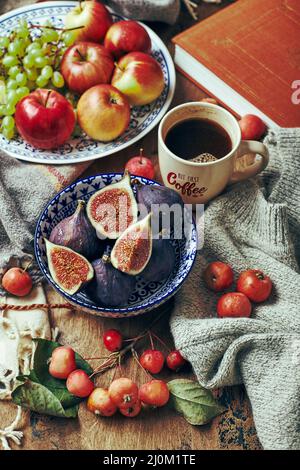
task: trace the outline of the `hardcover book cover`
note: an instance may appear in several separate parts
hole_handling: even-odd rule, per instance
[[[300,127],[300,92],[296,90],[300,83],[300,0],[237,0],[236,2],[208,18],[176,36],[173,40],[176,45],[175,62],[179,68],[201,87],[212,94],[238,114],[249,106],[249,111],[257,109],[270,120],[283,127]],[[218,79],[218,84],[214,83],[214,77]],[[197,63],[203,67],[197,70]],[[194,60],[195,68],[189,58]],[[206,72],[214,74],[206,76]]]

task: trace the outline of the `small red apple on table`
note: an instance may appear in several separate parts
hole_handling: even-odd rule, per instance
[[[61,66],[61,72],[69,89],[74,92],[81,94],[88,89],[98,84],[109,83],[114,69],[114,63],[113,58],[109,51],[102,45],[89,42],[80,42],[67,49],[62,59]]]
[[[2,281],[2,287],[9,293],[18,297],[23,297],[29,294],[32,288],[33,284],[32,279],[30,275],[26,270],[19,267],[13,267],[8,270],[3,276]]]
[[[164,79],[162,70],[158,62],[151,55],[141,52],[131,52],[120,59],[117,64],[112,79],[112,85],[118,89],[127,96],[130,104],[134,106],[138,106],[147,104],[158,98],[164,89]]]
[[[248,115],[243,116],[239,122],[239,125],[241,130],[242,140],[259,140],[265,133],[267,129],[266,125],[265,124],[262,120],[262,119],[257,116],[250,114],[246,114]]]
[[[57,148],[69,139],[74,128],[76,119],[74,111],[71,105],[67,99],[59,93],[53,90],[43,89],[38,89],[23,98],[17,105],[15,116],[16,126],[20,134],[24,140],[36,148],[45,149],[50,149]]]
[[[75,371],[76,367],[75,353],[73,349],[67,346],[61,346],[56,348],[55,348],[52,354],[49,366],[49,373],[54,377],[60,379],[67,379],[71,372]]]
[[[155,176],[155,169],[153,164],[151,160],[145,156],[143,154],[143,149],[140,149],[140,155],[132,157],[126,164],[125,167],[129,172],[131,174],[137,176],[144,177],[149,179],[153,179]]]
[[[111,85],[105,84],[94,86],[88,90],[80,97],[77,109],[79,125],[87,135],[93,139],[105,142],[112,141],[121,135],[128,127],[130,120],[130,107],[127,98],[121,92]]]
[[[129,20],[122,20],[112,25],[108,31],[105,37],[104,45],[114,56],[118,58],[130,52],[139,51],[149,53],[151,50],[151,40],[149,34],[142,25],[135,21]]]
[[[90,41],[98,43],[103,40],[108,30],[113,23],[112,17],[106,7],[102,4],[96,1],[82,1],[65,16],[65,27],[68,29],[74,29],[74,33],[77,41]]]

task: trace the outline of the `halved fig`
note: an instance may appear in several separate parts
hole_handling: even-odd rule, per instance
[[[130,174],[126,171],[122,179],[118,182],[105,187],[93,194],[89,200],[87,206],[87,214],[91,223],[96,230],[99,238],[104,238],[117,239],[129,226],[137,221],[138,207],[131,187]]]
[[[114,267],[127,274],[134,275],[141,273],[148,263],[151,256],[152,250],[151,216],[151,212],[143,219],[128,227],[116,242],[111,253],[111,262]]]
[[[54,281],[67,293],[71,295],[76,293],[82,286],[93,278],[94,274],[93,268],[86,258],[67,247],[60,246],[53,243],[46,239],[45,238],[46,249],[49,271]]]

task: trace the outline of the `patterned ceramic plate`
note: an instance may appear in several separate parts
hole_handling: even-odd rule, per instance
[[[117,308],[106,308],[93,302],[83,291],[73,295],[66,294],[53,280],[49,273],[45,249],[44,237],[49,238],[51,231],[60,221],[74,212],[79,199],[87,201],[93,193],[103,187],[119,180],[124,175],[116,173],[93,176],[79,180],[63,190],[52,199],[42,213],[37,224],[35,236],[35,255],[42,272],[53,287],[65,298],[79,309],[97,315],[109,317],[125,317],[134,316],[148,311],[159,306],[175,294],[188,276],[196,257],[197,243],[197,236],[195,224],[191,223],[186,237],[180,240],[170,240],[176,255],[176,261],[174,269],[168,279],[158,282],[145,282],[138,276],[135,288],[130,297],[128,305]],[[147,179],[134,177],[144,184],[158,185],[158,183]]]
[[[101,143],[88,138],[76,138],[69,141],[59,148],[52,151],[35,149],[30,145],[24,142],[20,136],[9,142],[0,134],[0,149],[10,156],[23,160],[37,163],[64,164],[77,163],[92,160],[106,156],[126,148],[146,135],[160,120],[166,112],[172,100],[175,88],[176,76],[173,61],[166,47],[157,35],[148,26],[144,25],[152,40],[152,54],[158,61],[162,68],[165,80],[165,87],[160,97],[155,101],[148,105],[132,108],[131,120],[128,130],[116,140],[108,143]],[[27,6],[10,12],[0,17],[0,29],[2,35],[16,27],[20,19],[25,19],[36,24],[41,24],[50,19],[55,26],[59,27],[63,26],[63,20],[65,16],[78,2],[70,1],[56,1]],[[122,19],[119,15],[112,14],[115,21]]]

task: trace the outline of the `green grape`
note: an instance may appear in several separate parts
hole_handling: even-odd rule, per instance
[[[26,85],[27,81],[27,77],[25,73],[22,72],[18,74],[15,79],[18,84],[18,86],[20,86],[21,87]]]
[[[56,71],[55,71],[52,78],[52,83],[55,87],[60,88],[62,88],[64,85],[64,79],[61,73]]]
[[[31,81],[35,81],[37,79],[38,75],[37,70],[34,68],[28,68],[30,69],[25,68],[25,70],[24,70],[27,76],[27,78]]]
[[[7,103],[5,106],[5,115],[8,116],[13,115],[15,112],[15,105],[14,105],[11,103]]]
[[[9,90],[7,93],[6,97],[7,99],[7,105],[10,105],[15,106],[19,100],[18,97],[16,90]]]
[[[21,71],[20,70],[19,66],[14,66],[10,68],[8,72],[9,77],[13,78],[12,79],[16,78],[17,74]]]
[[[31,55],[27,54],[23,59],[23,63],[24,67],[28,68],[29,69],[34,66],[35,60]]]
[[[36,82],[37,86],[41,88],[44,88],[47,84],[49,79],[44,77],[45,76],[41,75],[37,78]]]
[[[13,117],[11,116],[5,116],[3,119],[2,124],[2,128],[5,129],[9,130],[14,129],[15,125],[15,121]]]
[[[25,86],[18,88],[16,91],[18,97],[18,101],[19,100],[28,95],[30,92],[29,88]]]
[[[5,114],[6,106],[4,104],[0,104],[0,116],[5,116]]]
[[[10,42],[8,37],[0,37],[0,47],[5,48],[7,48],[9,46]]]
[[[19,26],[15,31],[18,38],[25,39],[29,37],[30,33],[30,32],[27,26]]]
[[[8,49],[9,54],[13,56],[19,56],[23,54],[24,52],[24,47],[22,43],[22,40],[15,40],[9,44]]]
[[[14,137],[14,129],[7,130],[5,127],[2,131],[3,136],[7,139],[10,140]]]
[[[47,64],[48,66],[48,58],[43,56],[39,56],[35,58],[35,66],[38,68],[42,68],[46,66]]]
[[[17,65],[18,61],[17,57],[10,55],[6,54],[2,60],[2,62],[3,66],[7,68],[12,67],[15,65]]]
[[[30,36],[24,39],[23,40],[23,44],[25,48],[25,51],[29,45],[32,44],[32,41]]]
[[[37,41],[32,42],[31,44],[27,46],[26,51],[28,53],[29,53],[35,50],[41,50],[41,44]]]
[[[72,46],[76,39],[76,35],[74,31],[68,31],[63,34],[63,41],[64,43],[67,47]]]
[[[9,79],[6,84],[7,91],[8,90],[14,90],[18,88],[18,83],[13,79]]]
[[[41,35],[41,40],[46,43],[52,42],[56,42],[57,41],[59,36],[56,30],[50,29],[45,29],[43,32],[42,37]]]
[[[43,57],[43,53],[41,49],[33,49],[28,52],[28,57],[29,57],[35,61],[35,59],[39,57]]]
[[[51,66],[50,65],[46,65],[41,71],[41,75],[47,79],[50,79],[51,78],[53,74],[53,70]]]

